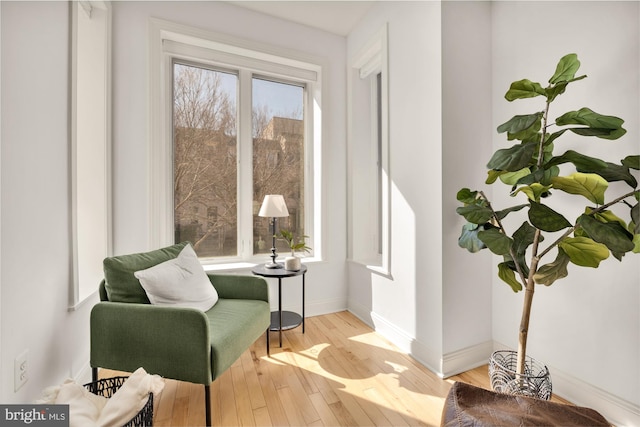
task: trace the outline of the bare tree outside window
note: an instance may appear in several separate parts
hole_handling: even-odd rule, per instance
[[[237,248],[241,232],[238,228],[238,169],[237,108],[238,77],[234,74],[195,66],[176,63],[174,67],[174,100],[173,104],[174,136],[174,207],[175,241],[191,241],[199,257],[203,258],[239,255]],[[272,244],[268,219],[258,217],[257,213],[265,194],[282,194],[285,198],[290,215],[279,222],[280,227],[293,231],[297,237],[304,234],[304,127],[303,115],[304,86],[254,78],[252,90],[253,193],[253,254],[268,253]],[[286,246],[279,247],[279,252],[286,253]]]
[[[295,236],[300,237],[305,234],[304,229],[304,125],[303,117],[304,87],[262,79],[254,78],[253,83],[253,189],[253,205],[259,209],[265,194],[283,194],[289,213],[289,217],[278,219],[279,229],[283,228],[293,232]],[[257,217],[258,210],[254,208],[254,228],[253,232],[254,254],[268,253],[271,246],[271,231],[268,218]],[[285,254],[290,250],[283,242],[278,242],[278,251]]]
[[[233,256],[237,254],[237,178],[236,95],[237,75],[175,63],[174,68],[174,194],[175,242],[189,240],[200,257]]]

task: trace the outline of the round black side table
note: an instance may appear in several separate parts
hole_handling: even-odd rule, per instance
[[[279,346],[282,347],[282,331],[293,329],[302,325],[302,332],[305,333],[305,275],[308,268],[303,264],[300,270],[296,271],[290,271],[283,268],[267,268],[263,265],[258,265],[252,269],[252,273],[267,278],[278,278],[278,311],[271,312],[271,320],[270,331],[279,331]],[[302,314],[282,310],[282,278],[302,276]]]

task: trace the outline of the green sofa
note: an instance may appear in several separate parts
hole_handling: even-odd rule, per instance
[[[151,305],[140,283],[133,275],[134,271],[150,267],[177,256],[184,243],[146,253],[107,258],[104,263],[105,277],[99,288],[100,302],[93,307],[90,318],[90,361],[94,381],[97,381],[98,367],[130,372],[142,367],[150,373],[173,379],[205,385],[206,423],[211,424],[210,384],[235,362],[245,350],[264,334],[269,355],[270,308],[267,282],[262,278],[251,276],[208,274],[209,279],[216,290],[219,298],[216,304],[206,312],[195,309]]]

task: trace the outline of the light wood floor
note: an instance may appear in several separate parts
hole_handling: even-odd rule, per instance
[[[228,370],[212,384],[212,425],[218,426],[439,426],[444,400],[453,382],[458,380],[489,389],[487,367],[483,366],[446,380],[441,379],[376,333],[349,312],[341,312],[306,319],[305,333],[299,328],[283,333],[283,348],[278,348],[278,334],[271,333],[271,358],[267,357],[264,338],[259,340]],[[204,426],[204,386],[172,380],[166,380],[164,390],[155,403],[154,426]],[[100,370],[100,377],[119,375],[116,371]]]

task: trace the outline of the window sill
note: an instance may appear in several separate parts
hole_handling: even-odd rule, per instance
[[[234,262],[214,264],[203,264],[203,267],[206,273],[240,272],[249,271],[258,265],[263,264],[269,261],[269,259],[261,259],[257,262]],[[311,257],[309,258],[302,258],[302,262],[305,264],[315,264],[321,262],[322,260],[318,258]],[[283,259],[277,259],[277,262],[283,263]]]

